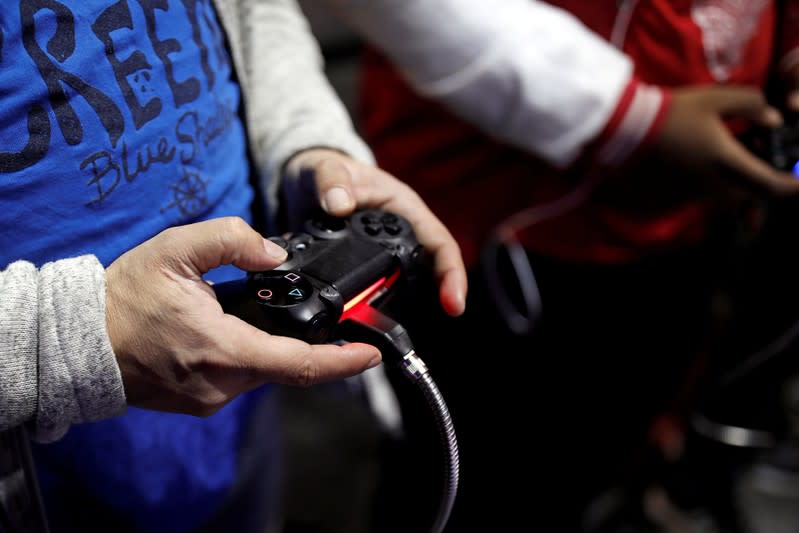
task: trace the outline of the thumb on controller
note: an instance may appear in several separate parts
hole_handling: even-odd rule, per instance
[[[285,261],[288,253],[281,246],[265,238],[240,217],[222,217],[167,230],[162,236],[170,241],[170,246],[176,258],[180,258],[197,273],[203,274],[218,266],[232,264],[244,270],[254,271],[274,268]]]

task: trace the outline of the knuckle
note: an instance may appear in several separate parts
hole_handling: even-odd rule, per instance
[[[243,218],[236,216],[230,216],[228,217],[224,217],[223,221],[224,225],[223,230],[223,234],[241,237],[247,237],[252,231],[250,226]]]
[[[218,236],[223,247],[231,255],[226,257],[225,261],[232,261],[235,256],[240,250],[243,244],[251,242],[254,235],[254,231],[244,219],[236,216],[229,216],[222,219],[222,226]]]
[[[311,359],[309,354],[302,358],[301,363],[296,366],[290,377],[291,382],[298,386],[304,387],[308,387],[317,383],[321,374],[319,365]]]
[[[182,226],[174,226],[164,230],[158,235],[158,239],[160,240],[168,246],[172,243],[182,242],[183,236],[187,230]]]
[[[351,174],[347,165],[340,159],[331,157],[327,157],[316,163],[316,171],[320,178],[337,178],[346,177],[351,179]]]

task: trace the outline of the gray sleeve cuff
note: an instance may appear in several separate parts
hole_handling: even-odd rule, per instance
[[[252,147],[262,192],[269,208],[266,212],[274,218],[279,199],[278,194],[285,165],[291,157],[303,150],[321,147],[335,149],[363,162],[374,163],[374,156],[355,130],[350,115],[325,76],[321,51],[308,23],[294,0],[275,0],[270,2],[242,1],[241,14],[247,18],[240,25],[241,33],[240,53],[235,53],[244,69],[245,106]],[[273,218],[267,221],[269,232],[278,230]]]
[[[29,421],[35,416],[37,403],[37,376],[38,322],[37,291],[38,274],[34,264],[23,261],[16,261],[0,272],[0,341],[0,429],[6,429]]]
[[[83,256],[46,264],[40,269],[38,287],[39,343],[38,358],[39,386],[38,402],[33,437],[36,441],[45,442],[57,440],[65,434],[71,424],[101,420],[124,413],[126,409],[126,401],[121,374],[108,336],[105,317],[105,270],[94,256]]]

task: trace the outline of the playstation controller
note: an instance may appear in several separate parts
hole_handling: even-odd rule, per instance
[[[756,127],[751,129],[743,137],[744,144],[754,153],[777,169],[799,176],[799,118],[794,114],[788,114],[783,125],[774,128]]]
[[[337,340],[337,326],[351,309],[360,302],[368,303],[391,289],[397,282],[410,280],[425,261],[424,249],[417,240],[410,223],[403,217],[386,211],[373,209],[357,211],[345,219],[319,213],[305,223],[304,231],[270,239],[283,247],[288,253],[288,259],[274,270],[251,272],[245,278],[213,285],[217,298],[224,311],[272,334],[294,337],[312,343],[322,343]]]

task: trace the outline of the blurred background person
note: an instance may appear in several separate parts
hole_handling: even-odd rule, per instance
[[[781,82],[779,106],[795,107],[797,81],[795,3],[712,1],[540,2],[521,0],[488,3],[465,0],[353,2],[330,0],[334,10],[374,46],[364,56],[355,111],[361,131],[375,151],[379,164],[414,186],[451,229],[463,248],[473,281],[466,316],[454,322],[439,314],[410,313],[407,324],[449,399],[463,448],[463,479],[453,524],[516,524],[525,519],[557,524],[560,531],[584,529],[590,504],[610,486],[637,475],[653,423],[664,410],[685,410],[680,403],[722,324],[714,309],[744,242],[749,242],[763,216],[763,194],[792,195],[798,190],[794,177],[759,159],[735,138],[752,125],[778,126],[783,119],[764,97],[769,80]],[[518,481],[536,483],[548,496],[531,510],[530,490],[514,491]],[[650,527],[635,493],[628,519],[640,528]],[[411,416],[408,425],[424,424]]]

